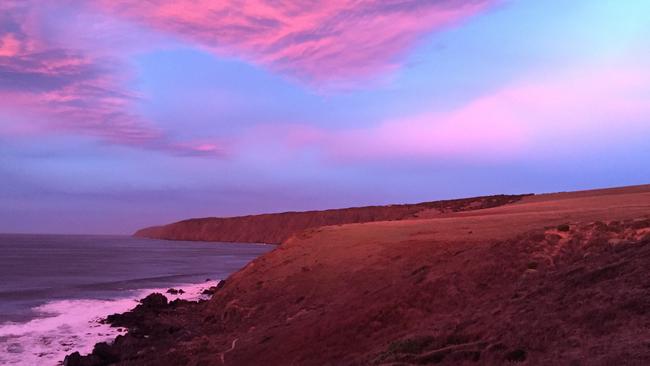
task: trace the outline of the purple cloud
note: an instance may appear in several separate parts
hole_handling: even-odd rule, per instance
[[[158,150],[180,155],[224,156],[224,150],[213,143],[213,148],[206,150],[204,142],[176,141],[150,122],[133,112],[139,96],[127,90],[128,75],[119,69],[124,64],[118,59],[95,55],[92,51],[61,47],[48,42],[34,20],[41,16],[38,6],[29,2],[15,2],[9,1],[0,5],[2,22],[0,26],[0,111],[4,110],[29,121],[31,133],[79,133],[97,138],[108,143]],[[5,132],[21,128],[3,128]]]
[[[199,1],[189,0],[168,1],[98,0],[100,6],[108,12],[129,18],[195,42],[220,54],[231,55],[319,84],[367,78],[392,69],[399,65],[399,58],[424,35],[456,24],[488,8],[495,0],[450,0],[428,1],[419,0],[367,1],[336,0],[328,1],[282,1],[253,0],[244,2],[233,0],[216,1],[204,0]]]

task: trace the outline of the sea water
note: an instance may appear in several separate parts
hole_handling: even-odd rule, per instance
[[[89,353],[96,342],[110,341],[125,330],[111,327],[99,322],[107,315],[126,311],[137,305],[137,300],[152,292],[165,293],[169,287],[184,289],[185,293],[178,295],[165,294],[171,300],[178,298],[198,301],[203,290],[214,285],[258,256],[272,249],[269,245],[253,244],[165,241],[116,236],[22,235],[0,234],[0,365],[58,365],[65,355],[75,351]]]

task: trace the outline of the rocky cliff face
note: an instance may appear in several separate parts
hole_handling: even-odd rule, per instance
[[[397,205],[363,207],[301,212],[291,212],[223,218],[201,218],[185,220],[167,225],[147,228],[137,231],[134,235],[138,237],[172,240],[233,242],[245,242],[279,244],[294,234],[307,229],[324,226],[381,221],[404,220],[422,218],[428,218],[440,214],[488,208],[495,207],[519,201],[524,195],[497,195],[492,196]]]

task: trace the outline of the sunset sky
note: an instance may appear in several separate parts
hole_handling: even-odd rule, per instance
[[[186,218],[411,202],[500,193],[547,192],[650,183],[650,0],[388,0],[384,1],[232,0],[62,0],[58,1],[2,0],[0,4],[0,232],[83,233],[130,233],[138,228]]]

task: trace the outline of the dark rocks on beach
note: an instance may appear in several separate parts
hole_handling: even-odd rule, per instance
[[[166,306],[168,302],[167,298],[162,294],[158,293],[152,293],[140,301],[142,306],[149,308],[160,308]]]
[[[210,288],[203,290],[201,294],[203,295],[207,295],[212,296],[218,290],[224,287],[226,281],[222,280],[215,286],[211,286]]]
[[[82,357],[79,352],[75,352],[71,354],[66,356],[63,362],[63,366],[81,366],[82,364]]]
[[[203,295],[207,295],[212,296],[218,290],[218,286],[211,286],[210,288],[203,290],[201,294]]]
[[[103,321],[114,327],[128,329],[128,333],[118,335],[113,343],[109,344],[103,342],[96,344],[91,354],[82,355],[77,352],[67,355],[64,361],[64,366],[103,366],[115,364],[119,364],[125,360],[136,358],[144,350],[164,349],[169,346],[173,340],[191,333],[185,325],[199,314],[199,309],[204,303],[178,299],[168,302],[166,297],[160,293],[153,293],[140,300],[140,304],[130,311],[123,313],[110,315]]]
[[[200,293],[203,295],[213,295],[216,289],[216,287],[214,286],[211,287],[207,289],[205,289]]]
[[[120,361],[119,357],[111,347],[111,346],[103,342],[96,344],[91,354],[86,356],[81,356],[78,351],[66,356],[63,362],[63,366],[105,366]]]
[[[180,289],[171,288],[166,291],[166,292],[170,294],[175,295],[184,294],[185,292],[184,290]]]
[[[140,300],[140,304],[130,311],[124,313],[108,315],[104,322],[116,327],[121,327],[128,328],[144,322],[145,317],[155,314],[169,307],[168,299],[161,293],[153,293]]]
[[[108,344],[104,342],[100,342],[95,345],[92,354],[96,356],[101,360],[107,363],[113,363],[119,361],[119,357],[114,349]]]

